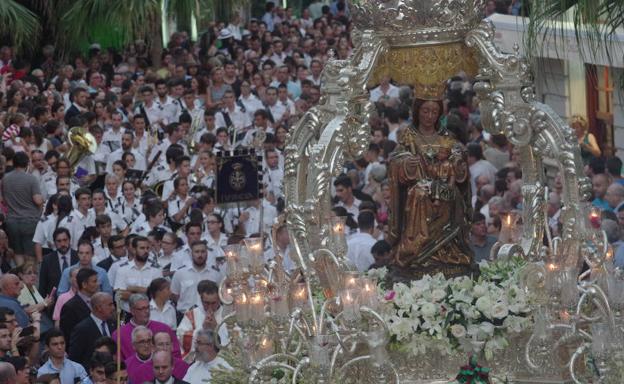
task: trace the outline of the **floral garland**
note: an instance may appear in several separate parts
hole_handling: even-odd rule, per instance
[[[408,283],[395,283],[390,291],[385,292],[384,298],[387,304],[382,314],[388,324],[391,335],[390,348],[415,356],[436,350],[444,354],[473,352],[477,353],[484,352],[486,359],[491,359],[496,351],[504,349],[508,344],[506,336],[511,333],[520,333],[531,325],[529,298],[519,283],[519,273],[526,263],[523,259],[513,258],[509,260],[490,263],[484,262],[480,264],[481,276],[475,281],[468,277],[446,279],[441,273]],[[383,281],[385,271],[372,271],[373,276]]]

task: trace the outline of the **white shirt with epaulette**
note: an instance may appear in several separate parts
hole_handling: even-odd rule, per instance
[[[124,196],[118,199],[117,211],[121,218],[125,221],[126,225],[132,225],[141,214],[142,210],[141,204],[137,198],[131,203],[126,200]]]
[[[162,199],[163,201],[168,200],[174,191],[174,181],[176,177],[177,179],[177,172],[172,175],[172,176],[169,180],[164,183],[163,188]],[[191,175],[188,175],[187,178],[188,186],[189,190],[196,184],[192,182]]]
[[[133,286],[147,288],[153,280],[159,277],[162,277],[162,273],[160,269],[153,267],[150,263],[146,262],[140,269],[136,264],[135,261],[131,261],[126,265],[120,266],[116,274],[114,290],[126,290],[128,287]],[[122,301],[122,306],[124,310],[129,311],[127,301]]]
[[[33,238],[33,242],[41,245],[42,248],[47,248],[53,250],[57,250],[54,243],[53,234],[56,228],[57,215],[53,213],[49,215],[42,217],[37,224]]]
[[[86,228],[91,226],[95,226],[95,212],[91,209],[87,210],[87,214],[82,214],[78,209],[74,209],[71,213],[60,222],[58,226],[63,227],[68,229],[70,233],[71,247],[72,249],[77,250],[78,243],[83,233]]]
[[[190,212],[190,208],[187,212],[179,222],[174,219],[174,215],[175,215],[182,210],[187,201],[191,199],[191,196],[187,196],[187,197],[183,199],[177,195],[173,199],[168,201],[168,215],[171,220],[180,224],[185,224],[189,222],[190,218],[189,214]]]
[[[173,175],[175,171],[172,171],[168,165],[160,164],[154,166],[146,178],[144,183],[149,186],[152,186],[162,181],[170,180]],[[165,155],[160,155],[163,156]]]
[[[171,288],[171,292],[179,296],[177,304],[177,311],[185,312],[193,306],[199,304],[199,296],[197,290],[197,284],[203,280],[210,280],[218,284],[219,284],[224,275],[210,263],[208,259],[206,265],[201,270],[197,270],[193,265],[184,267],[176,271],[172,279]]]

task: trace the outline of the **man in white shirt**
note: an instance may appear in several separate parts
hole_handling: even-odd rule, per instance
[[[236,140],[241,146],[248,147],[254,147],[255,145],[254,140],[258,132],[270,133],[274,133],[273,129],[270,125],[270,121],[269,116],[267,111],[263,109],[259,109],[254,114],[254,122],[253,126],[242,135],[238,133]]]
[[[267,185],[267,191],[273,194],[275,198],[279,198],[284,196],[283,191],[283,180],[284,174],[283,170],[280,166],[279,161],[279,154],[275,149],[265,150],[266,168],[264,174],[264,184]]]
[[[260,99],[255,95],[251,91],[251,86],[248,80],[244,80],[241,84],[241,94],[238,99],[238,102],[244,106],[246,112],[251,119],[254,115],[255,111],[262,109],[265,109]]]
[[[379,86],[375,88],[370,91],[370,101],[375,102],[382,100],[386,100],[399,97],[399,88],[395,86],[390,83],[390,77],[386,75],[382,77],[382,78]]]
[[[277,126],[281,124],[288,118],[288,106],[278,101],[278,92],[276,88],[272,87],[268,87],[266,91],[266,107],[270,114],[272,118],[272,125]]]
[[[368,270],[370,265],[374,263],[374,259],[371,252],[372,247],[377,241],[372,235],[374,230],[375,222],[374,214],[369,211],[363,211],[358,216],[358,220],[359,232],[350,237],[347,242],[348,249],[347,254],[347,259],[356,267],[359,272],[364,272]]]
[[[177,303],[177,311],[184,313],[199,302],[199,295],[196,288],[198,283],[203,280],[209,280],[219,284],[224,274],[216,268],[216,260],[214,256],[208,261],[208,248],[205,242],[201,241],[194,241],[190,246],[192,254],[192,264],[176,271],[172,279],[171,288],[172,297]]]
[[[86,188],[80,188],[76,191],[75,195],[77,203],[77,208],[73,210],[71,214],[61,220],[58,226],[66,228],[70,231],[71,244],[71,248],[75,250],[77,249],[78,243],[84,231],[88,227],[95,226],[95,212],[91,210],[91,191]]]
[[[122,308],[128,312],[129,308],[127,300],[134,293],[140,293],[145,294],[149,285],[154,278],[162,277],[162,271],[154,267],[148,262],[149,252],[149,241],[146,237],[138,236],[132,240],[132,245],[136,253],[134,259],[124,266],[120,266],[116,274],[114,285],[114,289],[122,299]]]
[[[215,115],[215,127],[234,127],[237,132],[242,131],[251,125],[251,122],[247,113],[240,108],[236,103],[235,93],[232,90],[226,90],[222,99],[224,107],[220,112]]]
[[[113,173],[112,167],[113,163],[118,160],[122,160],[123,153],[127,152],[131,152],[134,156],[136,161],[135,164],[135,168],[139,170],[146,170],[146,161],[145,159],[136,148],[133,148],[134,138],[134,133],[127,131],[122,134],[122,143],[121,148],[111,153],[108,159],[106,167],[106,173]]]
[[[163,79],[158,79],[155,83],[157,98],[153,101],[162,112],[162,117],[169,123],[174,122],[177,115],[179,106],[179,102],[174,98],[168,95],[168,87],[166,81]],[[162,128],[164,129],[164,125]]]
[[[153,87],[146,85],[140,88],[139,92],[143,99],[143,103],[134,110],[135,115],[142,115],[147,118],[149,126],[153,129],[163,129],[169,122],[163,109],[159,107],[160,106],[153,101]]]
[[[159,165],[167,165],[167,163],[165,155],[168,149],[172,144],[176,144],[180,145],[183,149],[184,153],[187,152],[185,147],[181,141],[184,137],[184,128],[178,123],[170,123],[165,129],[167,136],[161,143],[153,147],[148,157],[148,161],[151,163],[156,156],[159,155],[157,163]]]
[[[123,116],[121,112],[117,110],[112,112],[111,117],[112,124],[110,129],[104,132],[102,140],[102,145],[106,145],[111,153],[115,151],[121,147],[122,134],[125,132],[125,128],[122,127],[123,120]]]
[[[183,381],[190,383],[210,383],[211,377],[211,371],[215,368],[227,369],[231,371],[232,367],[223,358],[219,357],[216,345],[215,334],[212,330],[201,329],[197,331],[195,343],[195,361],[188,369]]]
[[[359,211],[359,205],[362,202],[353,195],[352,186],[352,182],[350,178],[346,175],[342,175],[335,180],[333,184],[335,188],[335,194],[338,201],[337,205],[345,208],[348,213],[352,214],[354,218],[358,217]]]

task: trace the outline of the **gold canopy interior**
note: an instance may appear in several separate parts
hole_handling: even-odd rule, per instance
[[[435,100],[442,99],[446,86],[446,81],[459,73],[463,72],[472,77],[478,73],[478,63],[473,50],[460,41],[446,44],[405,47],[390,47],[389,52],[380,58],[369,80],[369,86],[378,85],[383,76],[388,76],[398,84],[408,84],[414,87],[415,96],[420,99]]]

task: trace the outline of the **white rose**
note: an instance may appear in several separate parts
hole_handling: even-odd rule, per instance
[[[478,298],[483,296],[487,294],[488,292],[488,287],[482,284],[478,284],[480,285],[475,285],[473,289],[473,293],[474,297]]]
[[[421,306],[420,311],[424,318],[425,317],[432,317],[436,312],[436,306],[432,303],[425,303]]]
[[[465,327],[459,324],[455,324],[450,327],[451,334],[456,338],[462,338],[466,335],[466,331]]]
[[[504,304],[506,303],[500,302],[496,302],[491,308],[491,317],[497,319],[502,319],[508,316],[509,312],[507,305]]]
[[[440,289],[436,289],[432,291],[431,296],[432,300],[435,302],[439,302],[446,297],[446,293],[444,290]]]
[[[482,296],[477,299],[476,304],[477,309],[482,313],[486,314],[490,312],[490,307],[491,309],[492,304],[491,300],[486,296]]]
[[[479,326],[480,331],[490,336],[494,334],[494,326],[492,323],[486,322],[482,322]]]

